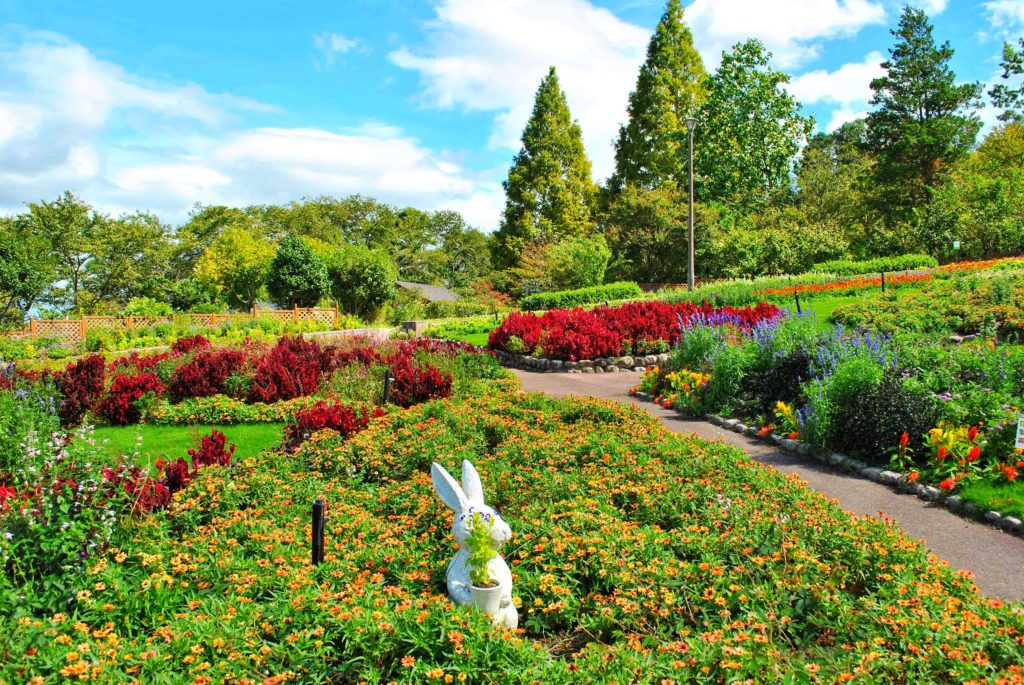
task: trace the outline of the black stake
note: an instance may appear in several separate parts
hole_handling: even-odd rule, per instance
[[[324,556],[324,519],[325,504],[323,498],[317,498],[312,506],[312,563],[314,566],[323,562]]]
[[[802,311],[800,302],[799,297],[799,293],[794,290],[794,294],[795,300],[798,316],[802,315]]]
[[[881,290],[883,294],[886,292],[885,272],[881,272]]]
[[[384,378],[383,400],[383,404],[386,405],[389,403],[391,384],[393,377],[390,368],[386,368]]]

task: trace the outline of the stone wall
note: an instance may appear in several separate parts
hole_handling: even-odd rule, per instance
[[[569,361],[533,357],[500,351],[495,351],[496,358],[506,367],[547,372],[592,373],[644,372],[648,366],[664,365],[668,363],[670,355],[666,353],[656,355],[611,357],[591,360]]]

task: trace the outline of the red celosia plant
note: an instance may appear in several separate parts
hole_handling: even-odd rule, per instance
[[[70,365],[61,372],[55,375],[56,384],[62,397],[59,409],[60,419],[64,425],[78,425],[86,413],[94,408],[103,391],[106,365],[102,356],[94,354]]]
[[[149,392],[158,395],[164,390],[164,385],[154,373],[148,372],[132,376],[119,376],[115,378],[107,395],[103,399],[98,408],[99,413],[110,425],[126,425],[139,422],[141,415],[136,402]]]
[[[406,408],[432,399],[450,397],[452,390],[452,378],[449,374],[443,373],[427,363],[418,364],[410,357],[406,356],[394,359],[391,368],[393,378],[390,391],[390,402]]]
[[[185,355],[199,350],[203,350],[211,347],[211,343],[202,335],[179,338],[171,345],[171,351],[178,355]]]
[[[292,445],[297,445],[306,440],[315,432],[328,429],[336,431],[345,439],[366,428],[371,419],[384,416],[385,412],[379,406],[371,411],[364,407],[359,410],[336,402],[330,405],[324,402],[319,402],[311,407],[296,413],[294,423],[287,426],[285,432],[287,441]]]

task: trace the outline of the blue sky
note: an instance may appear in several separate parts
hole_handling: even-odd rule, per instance
[[[557,67],[599,181],[611,171],[614,139],[650,35],[663,10],[662,0],[362,0],[358,2],[180,1],[175,3],[98,0],[0,0],[0,212],[12,212],[69,188],[106,212],[150,209],[170,223],[181,223],[194,203],[282,203],[314,195],[362,193],[395,203],[429,209],[454,208],[486,231],[495,228],[503,201],[501,185],[532,103],[533,94],[549,64]],[[761,38],[775,55],[775,65],[794,75],[791,89],[824,131],[866,112],[870,81],[889,48],[901,3],[883,0],[694,0],[686,3],[686,19],[709,69],[714,67],[722,50],[747,37]],[[956,50],[954,67],[961,79],[991,82],[997,77],[1002,41],[1024,35],[1024,0],[925,0],[920,4],[932,17],[939,40],[950,40]]]

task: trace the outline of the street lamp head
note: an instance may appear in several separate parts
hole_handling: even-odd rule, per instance
[[[690,117],[685,120],[685,122],[688,131],[692,133],[697,123],[697,118]]]

